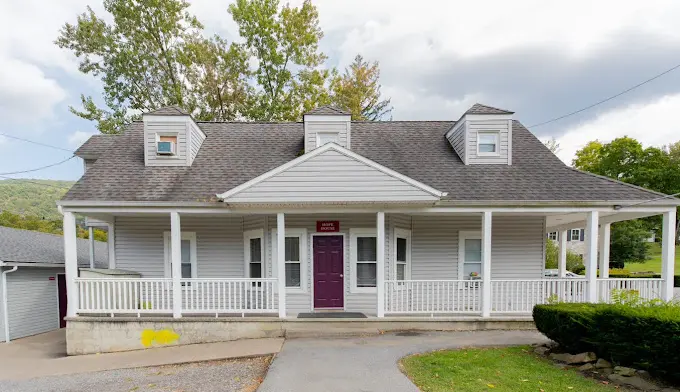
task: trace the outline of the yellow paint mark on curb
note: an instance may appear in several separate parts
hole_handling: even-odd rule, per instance
[[[141,338],[141,342],[143,346],[148,347],[152,346],[154,342],[158,344],[165,345],[170,344],[176,342],[179,338],[178,334],[171,330],[167,329],[156,331],[149,329],[142,331]]]

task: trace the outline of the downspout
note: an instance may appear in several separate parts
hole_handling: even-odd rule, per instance
[[[17,271],[18,267],[19,266],[15,266],[10,269],[6,270],[2,272],[2,295],[3,299],[2,303],[3,309],[3,316],[5,336],[5,342],[8,343],[10,342],[9,325],[8,309],[7,286],[7,280],[6,275],[13,272]],[[0,263],[0,266],[4,266],[4,263]]]

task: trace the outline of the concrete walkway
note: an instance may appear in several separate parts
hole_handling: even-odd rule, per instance
[[[75,356],[65,357],[65,344],[64,329],[16,340],[6,343],[0,343],[0,380],[13,380],[55,375],[63,375],[117,369],[166,365],[183,363],[275,354],[279,352],[283,343],[282,338],[264,339],[251,339],[227,342],[201,344],[156,348],[144,350],[113,353]]]
[[[475,332],[452,332],[415,334],[411,333],[391,334],[361,338],[315,339],[290,339],[286,341],[281,351],[275,358],[259,391],[264,392],[323,391],[333,392],[358,391],[418,392],[418,390],[398,368],[398,360],[406,355],[446,348],[459,348],[469,346],[495,346],[529,344],[547,341],[544,336],[534,331],[477,331]]]

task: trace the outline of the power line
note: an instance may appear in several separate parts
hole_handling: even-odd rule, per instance
[[[10,172],[0,173],[0,175],[8,175],[19,174],[37,171],[56,166],[64,163],[76,157],[73,154],[72,156],[59,162],[44,166],[36,168],[31,169],[12,172]]]
[[[582,112],[614,99],[638,88],[675,70],[680,68],[680,64],[675,66],[640,83],[621,92],[617,94],[575,111],[540,123],[532,125],[527,128],[534,128],[548,124]]]
[[[26,142],[31,143],[42,146],[61,150],[73,153],[75,151],[71,150],[70,150],[60,147],[31,140],[11,135],[4,133],[0,133],[0,136],[3,136],[9,138]]]
[[[70,189],[67,187],[61,186],[34,181],[23,179],[18,179],[6,176],[0,175],[0,178],[11,180],[14,182],[28,183],[38,185],[50,187],[58,189],[66,190]]]

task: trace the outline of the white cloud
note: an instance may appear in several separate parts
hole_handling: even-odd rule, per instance
[[[68,137],[68,144],[73,147],[76,148],[80,146],[86,141],[93,135],[97,134],[97,132],[75,131]]]
[[[590,141],[597,139],[603,142],[608,142],[618,137],[627,136],[638,140],[645,146],[661,146],[680,140],[680,126],[677,122],[677,114],[680,110],[680,94],[665,96],[652,102],[635,104],[625,107],[612,110],[601,114],[591,121],[576,126],[565,133],[562,137],[558,139],[561,149],[557,154],[565,163],[570,164],[577,150],[581,148]]]

